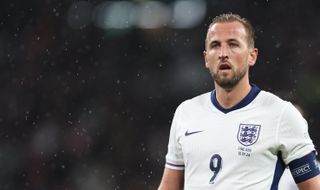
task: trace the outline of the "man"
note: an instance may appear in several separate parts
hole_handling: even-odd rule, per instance
[[[254,31],[249,21],[235,14],[223,14],[214,18],[208,29],[204,54],[205,64],[214,79],[215,90],[183,102],[177,109],[172,123],[166,160],[166,166],[159,190],[230,190],[257,190],[278,189],[278,182],[287,164],[300,190],[311,190],[320,189],[319,168],[316,163],[315,148],[308,134],[307,124],[299,112],[291,103],[287,102],[268,92],[261,90],[255,85],[249,82],[249,67],[255,64],[259,50],[254,47]]]

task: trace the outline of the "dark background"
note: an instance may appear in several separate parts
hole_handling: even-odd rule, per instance
[[[319,1],[250,0],[236,1],[200,1],[205,7],[201,21],[187,28],[177,28],[167,23],[152,29],[147,29],[133,24],[126,28],[118,29],[103,27],[97,23],[96,8],[105,2],[108,7],[113,1],[32,0],[28,1],[12,0],[5,0],[1,3],[0,14],[0,157],[0,190],[49,190],[156,189],[160,181],[163,170],[170,125],[175,109],[182,101],[213,89],[213,83],[205,67],[202,55],[207,27],[213,17],[220,13],[229,12],[237,13],[251,20],[257,31],[256,46],[260,49],[257,63],[250,71],[251,80],[261,88],[272,92],[301,106],[309,125],[310,134],[318,150],[320,145],[320,121],[319,117],[320,95],[320,46]],[[176,1],[169,1],[156,2],[170,11]],[[152,18],[166,16],[168,12],[161,12],[151,11]],[[128,1],[133,5],[144,7],[148,1]],[[128,12],[117,12],[120,16]]]

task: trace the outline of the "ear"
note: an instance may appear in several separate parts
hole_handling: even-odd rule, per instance
[[[256,62],[258,54],[258,49],[256,48],[252,48],[249,53],[249,57],[248,62],[250,66],[253,66]]]
[[[206,69],[207,68],[209,68],[209,65],[207,59],[207,53],[205,49],[203,52],[203,54],[205,62]]]

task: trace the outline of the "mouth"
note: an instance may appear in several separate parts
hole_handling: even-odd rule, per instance
[[[223,71],[226,70],[230,70],[231,69],[231,65],[226,63],[222,63],[219,67],[218,69]]]

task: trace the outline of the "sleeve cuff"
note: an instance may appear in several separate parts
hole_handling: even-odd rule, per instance
[[[176,170],[184,170],[185,166],[184,165],[180,165],[169,162],[166,162],[165,167],[168,168]]]

